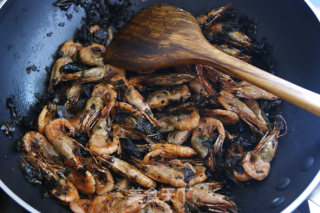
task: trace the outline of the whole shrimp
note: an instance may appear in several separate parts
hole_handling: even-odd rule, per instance
[[[111,82],[116,86],[114,87],[119,87],[124,91],[124,95],[127,102],[132,105],[136,107],[140,112],[144,114],[144,115],[150,122],[156,126],[161,126],[160,124],[154,116],[149,105],[146,103],[143,97],[128,81],[125,77],[117,75],[111,78]]]
[[[110,79],[112,76],[117,75],[125,76],[125,70],[122,69],[111,65],[105,65],[102,67],[96,67],[76,72],[72,73],[61,73],[61,81],[78,81],[82,83],[97,82],[97,81],[106,80]]]
[[[159,131],[165,131],[163,132],[171,131],[175,129],[180,130],[191,130],[195,128],[199,124],[200,116],[197,108],[191,107],[190,107],[178,112],[171,114],[173,115],[168,116],[164,116],[160,118],[159,119],[160,124],[161,122],[163,128]]]
[[[150,95],[147,101],[147,103],[150,107],[151,108],[161,108],[167,105],[171,102],[175,101],[184,100],[188,99],[191,95],[191,94],[187,86],[185,85],[184,85],[177,87],[172,91],[164,90],[159,90],[155,92]]]
[[[94,43],[91,44],[91,45],[82,48],[79,53],[80,57],[80,59],[82,62],[91,66],[98,66],[103,67],[104,65],[104,61],[103,57],[105,52],[105,47],[102,45]]]
[[[224,140],[225,140],[225,130],[223,124],[218,120],[214,118],[208,117],[202,117],[199,124],[193,131],[191,140],[191,144],[194,149],[200,154],[202,158],[206,157],[209,151],[208,146],[204,145],[203,143],[209,140],[212,136],[213,131],[216,129],[218,130],[219,134],[213,146],[214,153],[218,153],[221,152]]]
[[[223,123],[225,125],[232,125],[238,122],[239,120],[239,116],[235,113],[231,111],[220,109],[205,109],[202,115],[207,117],[212,117],[217,119]]]
[[[212,45],[215,47],[225,53],[232,56],[237,58],[246,62],[249,62],[251,60],[251,56],[243,54],[243,52],[241,50],[234,47],[228,46],[230,45],[223,44],[221,45]]]
[[[146,162],[136,159],[135,160],[135,165],[142,169],[145,174],[151,178],[159,182],[163,183],[168,184],[175,187],[183,187],[187,184],[184,180],[184,172],[176,170],[168,165],[163,163],[153,162]]]
[[[174,130],[170,132],[169,133],[167,137],[167,142],[171,144],[180,145],[186,141],[190,135],[190,131],[188,130]]]
[[[77,213],[87,213],[89,207],[91,203],[91,200],[87,199],[76,199],[78,200],[73,200],[73,201],[69,203],[69,206],[72,212]]]
[[[55,63],[52,69],[51,74],[49,86],[48,91],[52,90],[54,86],[56,86],[62,79],[62,73],[60,72],[60,68],[65,65],[74,61],[69,57],[61,57],[63,58],[59,58]]]
[[[219,94],[222,95],[218,97],[218,99],[219,103],[227,110],[232,111],[238,114],[242,120],[248,124],[253,130],[261,134],[265,133],[269,130],[268,126],[263,122],[261,122],[254,112],[244,103],[237,98],[231,93],[225,90],[221,90]]]
[[[67,89],[66,94],[66,99],[67,99],[65,104],[67,109],[69,110],[72,109],[73,105],[78,101],[81,95],[82,85],[79,83],[73,83],[71,87]]]
[[[56,113],[56,105],[50,104],[49,104],[45,106],[44,107],[40,114],[39,113],[38,122],[38,131],[43,134],[44,134],[45,130],[45,126],[55,117]]]
[[[52,195],[58,199],[64,202],[72,202],[73,200],[77,200],[79,199],[79,195],[78,191],[74,185],[64,176],[63,172],[64,171],[57,168],[53,165],[51,165],[41,159],[29,154],[25,156],[24,155],[23,160],[26,164],[27,163],[32,166],[33,169],[38,171],[43,175],[44,179],[44,181],[49,182],[50,180],[52,186],[49,190]]]
[[[114,139],[109,138],[108,134],[112,133],[111,132],[107,130],[110,129],[111,131],[111,126],[108,126],[108,123],[106,118],[104,117],[100,117],[102,118],[99,118],[96,124],[92,130],[92,135],[90,136],[89,145],[89,149],[93,155],[109,155],[117,151],[120,151],[120,142],[119,137],[116,136],[112,138]]]
[[[45,157],[49,158],[50,157],[58,157],[59,155],[55,148],[48,142],[45,136],[38,132],[30,131],[24,135],[22,139],[25,151],[30,154],[35,156],[41,154]]]
[[[270,169],[270,163],[274,157],[278,145],[278,141],[277,139],[279,136],[280,131],[282,126],[280,122],[276,122],[273,129],[271,133],[268,133],[264,135],[258,144],[253,150],[246,153],[243,160],[243,167],[247,175],[254,179],[258,180],[262,180],[266,178],[269,173]]]
[[[60,49],[59,52],[62,57],[70,57],[74,60],[78,59],[77,58],[78,52],[82,49],[82,45],[80,43],[76,42],[76,44],[73,40],[69,40],[65,42]]]
[[[111,84],[99,83],[94,88],[91,95],[90,99],[87,101],[85,109],[82,116],[83,120],[81,127],[81,131],[85,132],[89,132],[99,116],[101,112],[101,114],[108,117],[111,110],[114,106],[116,102],[117,93],[114,89],[114,88]],[[109,125],[111,125],[110,122]]]
[[[76,187],[81,193],[86,194],[93,194],[95,191],[96,186],[95,188],[96,183],[94,177],[91,172],[90,172],[83,167],[77,169],[73,168],[70,173],[66,175],[67,179],[76,186]]]
[[[185,146],[171,144],[167,144],[164,143],[160,144],[155,144],[147,145],[147,146],[151,151],[144,157],[144,161],[147,162],[149,162],[150,158],[154,158],[157,156],[168,157],[172,157],[176,156],[181,157],[191,157],[197,154],[192,148]],[[139,147],[141,148],[144,146],[143,145]]]
[[[122,193],[118,192],[114,192],[116,193],[109,193],[104,195],[96,196],[91,202],[89,207],[87,211],[87,213],[101,213],[110,212],[110,209],[111,205],[116,203],[121,200],[125,199],[125,197]]]
[[[113,171],[137,183],[142,186],[146,187],[147,188],[154,187],[156,186],[156,182],[151,179],[142,173],[142,172],[132,165],[118,158],[111,156],[104,156],[102,157],[98,157],[97,159],[103,163],[105,163],[109,166],[110,166]]]

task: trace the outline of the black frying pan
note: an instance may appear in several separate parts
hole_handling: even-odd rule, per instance
[[[0,120],[9,120],[9,114],[5,106],[5,100],[10,95],[14,93],[20,115],[25,115],[31,106],[36,102],[35,93],[41,93],[44,89],[44,82],[46,75],[45,66],[49,66],[53,61],[52,57],[58,46],[67,40],[71,39],[76,28],[80,26],[80,21],[83,12],[73,12],[72,20],[67,20],[65,14],[52,6],[51,1],[35,0],[9,0],[0,11],[0,109],[1,113]],[[282,210],[291,211],[297,207],[308,195],[320,180],[319,168],[320,164],[320,118],[315,116],[288,103],[283,103],[283,113],[288,125],[288,134],[281,139],[276,158],[272,161],[272,169],[267,179],[263,181],[244,188],[234,188],[234,195],[240,212],[278,212]],[[305,3],[301,0],[264,1],[236,0],[231,2],[236,9],[252,18],[258,19],[260,23],[259,35],[267,37],[269,42],[274,48],[275,68],[281,77],[320,94],[320,24]],[[0,176],[2,187],[7,187],[32,207],[43,212],[67,212],[68,210],[60,205],[53,199],[41,200],[39,188],[26,182],[19,168],[21,164],[19,154],[15,149],[15,142],[8,139],[1,134],[0,139]],[[168,3],[182,8],[197,16],[211,8],[215,8],[231,1],[220,0],[174,0],[160,1],[149,0],[143,3],[143,7],[157,3]],[[40,72],[33,71],[28,75],[25,68],[34,64]],[[61,21],[65,23],[64,27],[57,26]]]

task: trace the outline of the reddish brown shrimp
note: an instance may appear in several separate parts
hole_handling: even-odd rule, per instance
[[[110,209],[111,205],[116,203],[121,200],[125,199],[124,195],[119,192],[114,192],[116,193],[109,193],[104,195],[98,196],[95,197],[90,204],[90,205],[87,212],[90,213],[101,213],[110,212]]]
[[[109,192],[114,189],[115,184],[114,179],[111,173],[108,168],[103,168],[103,170],[96,168],[89,168],[89,169],[93,175],[95,180],[95,190],[96,194],[101,195],[105,194]]]
[[[38,118],[38,131],[43,134],[44,134],[45,130],[45,126],[55,117],[56,113],[56,105],[51,104],[44,106],[44,107],[40,114]]]
[[[88,133],[91,129],[95,123],[100,113],[104,116],[108,117],[111,110],[114,106],[116,102],[117,93],[114,89],[114,88],[111,84],[99,83],[94,88],[91,95],[91,98],[87,101],[85,109],[82,116],[83,120],[81,127],[81,131],[86,132]]]
[[[237,86],[235,86],[228,88],[228,91],[232,92],[238,97],[249,99],[257,99],[274,100],[278,100],[279,98],[279,97],[268,92],[245,81],[241,81]]]
[[[74,61],[75,59],[76,61],[78,52],[82,49],[82,45],[80,43],[76,42],[76,44],[73,40],[69,40],[65,42],[60,49],[59,52],[62,56],[63,57],[71,57]]]
[[[206,72],[204,72],[204,76],[208,79],[214,83],[218,83],[221,84],[222,88],[228,88],[234,86],[238,86],[238,83],[233,80],[229,75],[223,73],[212,67],[207,65],[203,65],[204,70],[208,71]]]
[[[269,173],[270,167],[270,163],[274,157],[278,144],[278,139],[281,128],[281,123],[277,121],[271,133],[268,133],[262,137],[262,138],[256,147],[245,155],[243,161],[243,167],[247,175],[254,179],[258,180],[262,180],[266,178]]]
[[[251,60],[251,56],[243,54],[243,52],[241,50],[234,47],[229,46],[224,44],[220,45],[212,45],[215,47],[225,53],[232,56],[237,58],[246,62],[249,62]]]
[[[262,113],[262,109],[260,108],[259,104],[256,100],[252,99],[247,99],[243,101],[256,115],[259,120],[266,125],[268,124],[268,123]]]
[[[62,66],[72,62],[74,61],[69,57],[61,57],[63,58],[59,58],[55,63],[52,69],[50,80],[48,91],[49,89],[49,91],[61,81],[63,77],[62,76],[62,72],[61,74],[60,69]]]
[[[168,135],[167,138],[167,142],[171,144],[180,145],[186,141],[190,135],[190,131],[188,130],[173,130],[175,131],[171,131]]]
[[[111,80],[116,87],[120,87],[124,92],[125,99],[126,99],[128,103],[136,107],[140,112],[144,114],[144,115],[150,122],[156,126],[161,126],[160,124],[154,116],[149,105],[146,103],[143,97],[128,81],[125,77],[121,76],[117,75],[119,76],[114,76]]]
[[[110,130],[108,133],[107,129],[111,129],[111,128],[108,124],[107,119],[103,117],[99,118],[96,124],[92,130],[92,135],[90,136],[89,145],[89,149],[93,155],[109,155],[117,151],[120,151],[120,144],[119,137],[113,137],[113,139],[109,138],[108,134],[110,134]]]
[[[231,4],[227,4],[226,6],[223,6],[217,9],[214,9],[204,14],[197,17],[197,20],[200,25],[205,25],[207,26],[214,22],[214,21],[222,15],[225,11],[231,7]]]
[[[205,109],[202,115],[205,116],[207,116],[215,118],[222,122],[225,125],[232,125],[238,122],[239,120],[239,116],[235,113],[231,111],[219,109]]]
[[[161,108],[167,105],[171,102],[188,99],[191,95],[191,94],[188,87],[185,85],[184,85],[177,87],[172,91],[164,90],[159,90],[155,92],[150,95],[147,101],[147,103],[150,107],[151,108]]]
[[[70,173],[67,175],[67,179],[76,186],[76,187],[81,193],[86,194],[93,194],[95,191],[95,180],[93,176],[90,172],[83,168],[78,168],[80,169],[72,169]]]
[[[91,200],[87,199],[80,199],[76,200],[73,200],[73,201],[69,203],[69,206],[72,212],[77,213],[87,213],[89,207],[91,203]]]
[[[219,103],[227,110],[232,111],[238,114],[242,120],[248,124],[253,130],[261,134],[262,134],[268,131],[269,129],[267,125],[259,120],[259,119],[253,111],[244,103],[237,98],[231,93],[225,90],[223,90],[219,92],[220,96],[218,98]]]
[[[191,157],[197,154],[192,148],[185,146],[170,144],[151,144],[147,147],[152,151],[144,157],[144,161],[147,162],[149,162],[150,158],[154,158],[157,156],[168,157],[172,157],[176,156],[181,157]]]
[[[203,144],[203,142],[208,141],[212,136],[213,130],[217,129],[219,133],[219,135],[216,140],[213,147],[215,153],[217,153],[221,152],[223,144],[225,137],[225,130],[222,123],[218,120],[214,118],[208,117],[203,117],[202,119],[201,117],[198,127],[195,128],[192,134],[191,143],[192,146],[201,156],[203,159],[208,153],[208,147]]]
[[[149,162],[147,163],[137,159],[136,158],[135,163],[136,165],[143,170],[146,175],[155,180],[162,183],[168,184],[175,187],[182,187],[186,186],[186,182],[184,180],[184,172],[180,171],[177,170],[173,168],[166,164],[155,162]]]
[[[118,158],[111,156],[104,156],[102,157],[98,157],[97,159],[104,163],[106,163],[110,166],[113,171],[137,183],[142,186],[146,187],[147,188],[154,187],[156,186],[156,182],[155,182],[151,179],[145,175],[135,167],[124,161]]]
[[[137,212],[138,213],[164,213],[162,212],[169,213],[173,213],[172,209],[171,209],[170,205],[163,201],[156,198],[157,199],[153,198],[152,197],[152,201],[145,207]]]
[[[38,132],[30,131],[24,135],[22,139],[25,151],[35,156],[36,155],[40,154],[40,153],[44,155],[44,157],[49,157],[51,156],[58,157],[59,155],[55,148],[48,142],[45,136]]]
[[[138,88],[142,87],[141,86],[140,84],[143,83],[149,85],[168,86],[180,85],[184,83],[189,82],[195,79],[195,76],[194,76],[190,74],[179,74],[173,73],[173,74],[153,75],[143,75],[132,77],[129,80],[129,84],[130,84]]]
[[[116,67],[111,65],[106,65],[102,67],[96,67],[81,71],[80,71],[73,73],[61,73],[61,80],[64,81],[78,81],[82,83],[97,82],[97,81],[106,80],[110,79],[112,76],[117,75],[125,76],[125,70]]]
[[[67,109],[69,110],[72,109],[73,105],[78,101],[81,95],[82,87],[83,86],[79,83],[73,83],[71,87],[67,89],[66,94],[66,99],[67,99],[65,104]]]
[[[160,118],[159,121],[162,125],[163,128],[162,131],[172,131],[174,128],[178,130],[191,130],[195,128],[199,124],[200,116],[197,108],[191,107],[187,108],[186,108],[182,111],[173,114],[169,116],[165,116]]]
[[[105,52],[105,47],[102,45],[94,43],[91,44],[91,45],[82,48],[79,53],[80,57],[80,59],[82,62],[91,66],[98,66],[103,67],[104,65],[104,61],[103,57]]]

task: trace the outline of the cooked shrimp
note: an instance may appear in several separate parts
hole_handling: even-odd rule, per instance
[[[227,54],[237,58],[246,62],[249,62],[251,60],[251,56],[243,54],[243,52],[241,50],[234,47],[229,46],[224,44],[220,45],[212,45],[214,46],[218,49]]]
[[[262,111],[260,107],[258,102],[256,100],[252,99],[246,99],[248,100],[244,100],[244,102],[256,115],[260,121],[266,125],[268,124],[268,123],[264,117],[262,113]]]
[[[51,104],[44,106],[44,107],[40,114],[38,118],[38,131],[43,134],[44,134],[45,130],[45,126],[55,117],[56,113],[56,106]]]
[[[200,116],[197,108],[191,107],[187,108],[186,108],[182,111],[169,116],[165,116],[160,118],[159,120],[164,128],[163,131],[171,131],[173,130],[172,126],[173,127],[178,130],[191,130],[195,128],[199,124]]]
[[[207,65],[203,65],[203,68],[208,71],[204,73],[205,77],[207,78],[214,83],[221,84],[222,88],[228,88],[234,86],[238,86],[238,83],[233,80],[229,75],[223,73],[212,67]]]
[[[134,106],[138,109],[139,109],[141,113],[143,113],[146,118],[149,119],[150,122],[156,126],[160,126],[160,124],[155,118],[152,112],[150,107],[145,101],[143,97],[128,81],[125,77],[119,75],[114,77],[110,80],[118,87],[121,86],[121,89],[125,90],[124,91],[124,96],[128,103]]]
[[[82,112],[80,111],[77,113],[72,117],[70,117],[67,119],[75,129],[76,133],[77,132],[80,130],[82,122]]]
[[[74,61],[69,57],[61,57],[63,58],[59,58],[55,63],[52,69],[50,80],[49,86],[48,90],[50,91],[55,86],[62,80],[62,72],[61,74],[60,69],[62,66],[72,62]]]
[[[103,59],[105,51],[105,47],[102,45],[94,43],[91,44],[91,45],[82,48],[79,53],[80,57],[80,59],[82,62],[91,66],[98,66],[103,67],[104,65],[104,59]]]
[[[129,80],[129,84],[130,84],[136,87],[141,87],[140,84],[143,83],[149,85],[168,86],[180,85],[184,83],[189,82],[195,79],[195,77],[193,75],[189,74],[178,74],[174,73],[174,74],[153,75],[143,75],[132,77]]]
[[[222,149],[223,144],[225,137],[225,131],[222,123],[218,120],[214,118],[208,117],[203,117],[202,119],[201,117],[198,127],[195,128],[192,134],[191,143],[191,144],[195,151],[197,151],[201,156],[203,159],[208,153],[208,146],[204,145],[203,143],[209,140],[212,136],[213,131],[216,129],[218,130],[219,134],[213,146],[214,152],[215,153],[220,153]]]
[[[238,97],[249,99],[255,99],[274,100],[278,100],[279,98],[279,97],[268,92],[245,81],[241,81],[238,85],[239,86],[234,86],[227,89],[228,91],[232,92]]]
[[[95,190],[98,195],[102,195],[107,193],[113,190],[115,183],[114,185],[114,180],[112,175],[108,168],[104,168],[103,171],[96,169],[94,169],[90,172],[93,174],[95,181]]]
[[[254,179],[258,180],[262,180],[268,176],[270,168],[270,163],[274,157],[278,144],[278,139],[281,128],[281,123],[277,121],[271,133],[268,133],[262,137],[262,138],[258,144],[253,150],[248,152],[244,157],[243,162],[243,167],[247,175]]]
[[[73,134],[75,130],[74,128],[68,120],[63,118],[57,118],[59,119],[55,119],[46,125],[45,132],[46,136],[51,144],[52,144],[59,153],[68,160],[71,161],[72,165],[76,166],[80,166],[81,165],[80,160],[76,154],[75,155],[76,145],[76,141],[70,137],[68,136]]]
[[[222,95],[218,97],[218,99],[219,103],[227,110],[232,111],[238,114],[242,120],[248,124],[253,130],[261,134],[262,134],[267,131],[268,131],[268,127],[265,123],[261,122],[254,112],[244,103],[237,98],[231,93],[225,90],[221,90],[219,94]]]
[[[107,80],[112,77],[112,76],[117,75],[125,76],[125,70],[109,65],[104,65],[106,66],[92,68],[85,70],[73,73],[61,73],[62,79],[60,80],[65,81],[75,81],[75,80],[79,81],[83,83],[96,82],[104,79]]]
[[[93,194],[95,191],[95,180],[92,174],[84,168],[80,168],[78,169],[72,169],[70,173],[67,175],[67,179],[74,184],[79,191],[84,194]]]
[[[191,186],[196,184],[204,182],[208,177],[205,172],[206,172],[206,168],[203,166],[196,166],[198,165],[194,166],[195,171],[196,169],[195,176],[196,177],[194,177],[190,180],[188,184]]]
[[[177,156],[182,157],[191,157],[197,154],[192,148],[184,146],[171,144],[151,144],[151,145],[147,147],[150,148],[152,151],[145,156],[144,159],[145,162],[149,162],[150,158],[155,158],[156,156],[169,157]]]
[[[78,200],[79,199],[79,195],[78,191],[74,185],[64,176],[63,171],[58,169],[53,166],[46,163],[40,159],[35,157],[35,156],[29,154],[25,156],[24,155],[23,161],[24,161],[30,164],[33,168],[41,173],[45,181],[49,182],[49,180],[54,187],[49,190],[52,195],[58,199],[64,202],[70,202],[74,200]]]
[[[165,90],[160,90],[155,92],[150,95],[147,101],[147,103],[150,107],[151,108],[161,108],[167,105],[171,102],[175,101],[184,100],[188,99],[191,95],[191,94],[187,86],[185,85],[181,85],[183,86],[180,86],[171,91]]]
[[[225,125],[232,125],[238,122],[239,120],[239,116],[235,113],[231,111],[219,109],[205,109],[203,115],[205,116],[209,116],[215,118],[219,120]]]
[[[60,49],[59,52],[63,57],[71,57],[74,61],[75,59],[76,61],[78,52],[82,49],[82,45],[79,43],[78,42],[76,43],[72,40],[67,40]]]
[[[89,141],[89,149],[93,155],[109,155],[117,151],[120,151],[120,142],[119,137],[113,137],[113,139],[109,138],[108,134],[110,134],[107,129],[111,129],[110,125],[108,128],[108,123],[106,118],[103,117],[99,119],[98,120],[92,131],[92,134]]]
[[[55,156],[53,157],[58,157],[59,155],[55,149],[47,140],[45,136],[38,132],[30,131],[24,135],[22,139],[25,151],[30,154],[35,155],[40,154],[40,153],[44,155],[44,157]]]
[[[171,144],[180,145],[186,141],[190,135],[190,131],[188,130],[173,130],[175,131],[171,131],[168,135],[167,138],[167,142]]]
[[[197,20],[200,25],[209,25],[222,15],[225,11],[231,7],[231,4],[227,4],[226,6],[223,6],[217,9],[214,9],[204,14],[197,17]]]
[[[117,93],[111,84],[99,83],[94,88],[91,95],[91,98],[87,101],[85,109],[83,115],[83,120],[81,128],[82,131],[89,132],[96,121],[96,120],[100,114],[100,113],[104,116],[108,117],[111,110],[114,106],[116,101]]]
[[[186,182],[184,180],[184,172],[176,170],[168,165],[162,163],[154,162],[149,162],[147,163],[136,159],[136,165],[143,170],[146,175],[155,180],[162,183],[168,184],[175,187],[182,187],[186,186]]]
[[[121,190],[119,191],[126,189],[128,189],[130,184],[129,180],[127,178],[123,178],[121,179],[115,184],[114,189],[117,190]]]
[[[114,192],[116,193],[111,193],[95,197],[90,204],[90,205],[87,212],[90,213],[103,213],[110,212],[110,209],[111,205],[116,203],[120,200],[125,199],[124,195],[118,192]]]
[[[152,201],[150,199],[149,201],[148,195],[142,194],[137,194],[139,195],[131,196],[127,196],[123,199],[120,200],[110,207],[109,211],[107,212],[114,213],[135,213],[137,212],[146,206]]]
[[[165,202],[158,199],[154,199],[154,197],[151,202],[145,207],[137,212],[138,213],[164,213],[162,212],[169,213],[173,213],[172,209],[171,209],[170,205],[169,205]]]
[[[74,83],[71,87],[67,89],[66,94],[66,107],[69,111],[73,106],[79,99],[81,94],[82,86],[80,83]]]
[[[89,207],[91,203],[91,200],[87,199],[80,199],[76,200],[73,200],[73,201],[69,203],[69,206],[72,212],[75,213],[87,213]]]
[[[147,188],[154,187],[156,186],[156,182],[155,182],[151,179],[145,175],[135,167],[124,161],[118,158],[111,156],[104,156],[102,157],[98,157],[98,159],[104,163],[106,163],[110,166],[113,171],[137,183],[142,186],[146,187]]]

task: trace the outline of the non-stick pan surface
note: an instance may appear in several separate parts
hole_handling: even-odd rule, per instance
[[[30,107],[37,101],[35,94],[44,91],[44,81],[47,74],[44,68],[54,62],[52,57],[60,44],[72,38],[74,30],[79,27],[83,11],[71,12],[73,16],[71,20],[67,19],[64,12],[59,11],[51,5],[52,1],[34,0],[9,0],[0,12],[0,121],[9,120],[9,114],[5,106],[6,97],[14,94],[20,115],[25,115]],[[287,103],[283,103],[283,113],[288,125],[288,134],[280,139],[280,143],[276,157],[273,161],[270,174],[266,180],[243,188],[234,188],[234,196],[240,212],[277,212],[286,208],[300,195],[313,180],[314,186],[320,178],[314,179],[319,171],[320,165],[320,119],[316,116]],[[314,91],[320,93],[320,25],[306,4],[302,0],[262,1],[237,0],[231,1],[236,9],[252,18],[259,20],[259,37],[265,36],[274,48],[275,69],[281,77]],[[27,183],[20,169],[20,154],[15,150],[16,143],[0,134],[0,178],[4,184],[29,205],[42,212],[68,212],[67,208],[61,206],[53,199],[41,200],[40,188]],[[182,8],[197,16],[211,8],[215,8],[230,2],[222,0],[179,0],[151,1],[142,2],[143,6],[159,3],[168,3]],[[26,72],[26,66],[35,65],[38,71]],[[63,22],[64,26],[57,26]],[[23,133],[17,131],[17,135]],[[300,202],[296,202],[292,207]]]

